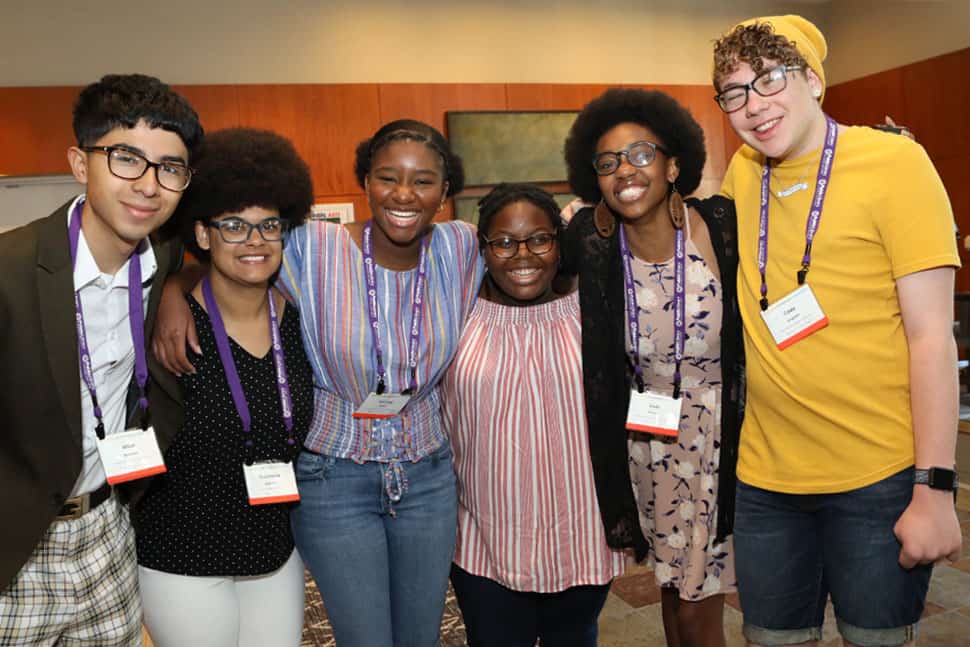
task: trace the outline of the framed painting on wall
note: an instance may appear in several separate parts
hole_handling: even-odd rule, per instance
[[[578,111],[523,111],[509,112],[487,111],[452,111],[446,113],[448,137],[452,148],[463,160],[467,187],[491,186],[504,182],[561,183],[566,181],[567,173],[563,157],[564,141]]]

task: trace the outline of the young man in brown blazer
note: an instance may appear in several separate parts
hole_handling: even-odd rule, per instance
[[[197,115],[185,99],[155,78],[139,75],[109,75],[82,90],[75,105],[73,121],[77,144],[66,151],[72,172],[86,192],[47,217],[0,236],[0,409],[5,415],[0,437],[0,515],[5,520],[0,539],[0,645],[62,644],[139,645],[141,616],[133,535],[126,510],[111,486],[162,469],[153,456],[159,444],[147,424],[145,350],[164,277],[180,261],[178,246],[149,238],[171,215],[191,177],[190,158],[203,136]],[[132,384],[139,396],[136,428],[126,433],[127,395]]]

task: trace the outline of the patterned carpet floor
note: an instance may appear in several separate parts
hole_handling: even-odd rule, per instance
[[[336,645],[324,605],[317,588],[310,575],[306,571],[306,605],[302,647],[332,647]],[[463,647],[466,643],[465,630],[454,594],[449,586],[441,628],[440,639],[440,647]]]

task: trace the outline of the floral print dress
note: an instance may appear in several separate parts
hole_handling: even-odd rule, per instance
[[[705,262],[691,239],[688,227],[686,250],[686,341],[681,369],[683,402],[678,438],[672,439],[634,432],[628,441],[631,476],[642,530],[649,543],[658,585],[677,589],[682,600],[697,601],[716,594],[736,591],[732,541],[714,544],[720,440],[721,377],[719,332],[721,327],[722,301],[720,282]],[[639,354],[647,389],[671,396],[674,370],[674,259],[661,263],[650,263],[634,258],[632,265],[638,300],[640,333]]]

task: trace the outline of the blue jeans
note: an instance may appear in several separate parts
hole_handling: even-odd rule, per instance
[[[375,462],[360,463],[303,451],[297,460],[296,473],[301,500],[290,516],[297,548],[318,585],[339,647],[430,647],[437,646],[451,560],[455,549],[457,521],[457,494],[450,447],[447,443],[416,463],[401,463],[409,485],[398,502],[389,501],[384,478],[389,465]]]
[[[826,598],[831,595],[840,634],[847,640],[862,647],[900,645],[915,638],[917,624],[922,612],[933,566],[923,564],[907,571],[898,564],[900,545],[892,529],[912,498],[912,467],[869,486],[838,494],[796,495],[767,491],[738,482],[734,536],[739,597],[744,615],[744,634],[749,640],[768,646],[785,645],[820,639]]]
[[[598,630],[597,621],[609,593],[610,584],[575,586],[560,592],[550,593],[523,592],[511,590],[488,578],[471,574],[453,564],[451,579],[464,620],[469,647],[534,647],[537,637],[541,639],[541,647],[596,647]]]

